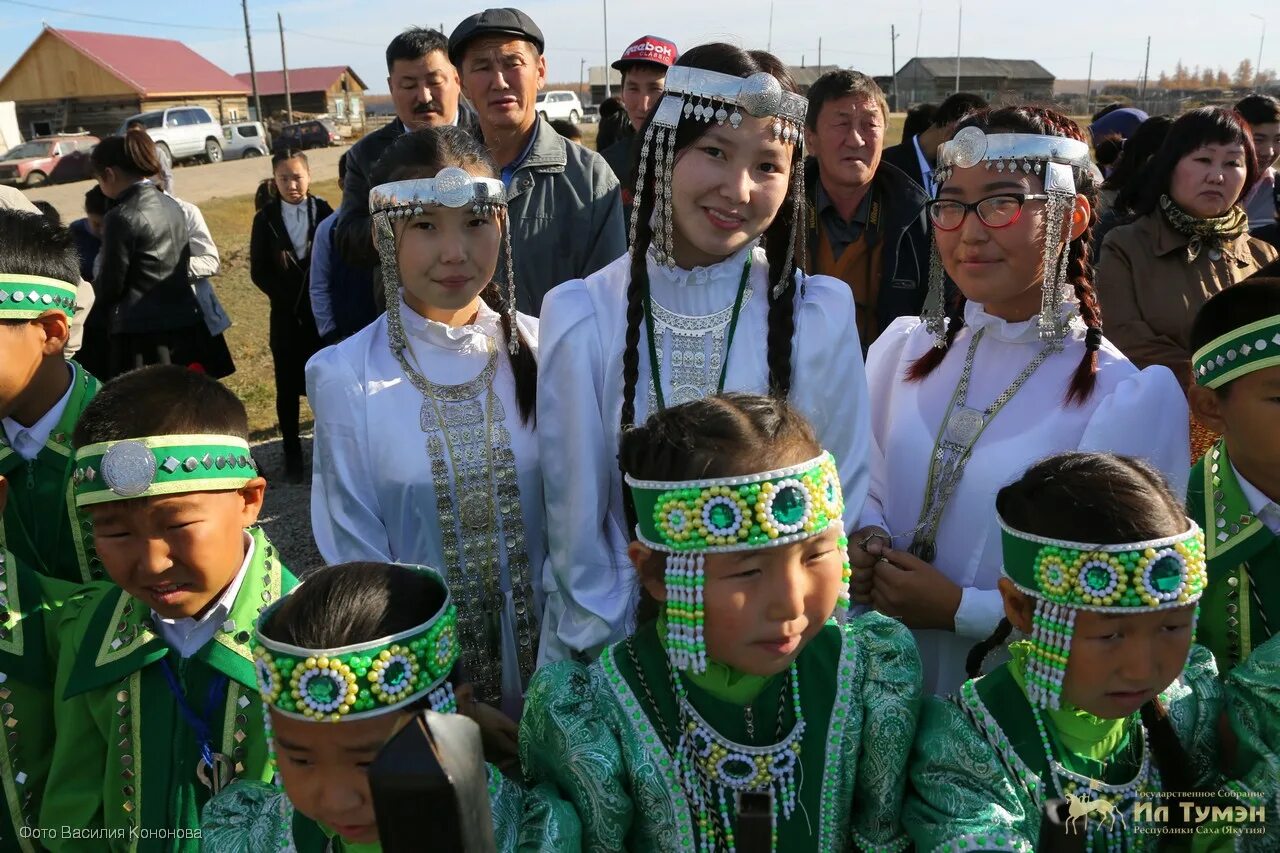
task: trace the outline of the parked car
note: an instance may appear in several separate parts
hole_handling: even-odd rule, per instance
[[[263,125],[258,122],[246,122],[223,126],[223,159],[232,160],[264,156],[271,150],[267,133]]]
[[[302,149],[321,148],[341,144],[340,132],[331,120],[320,118],[296,123],[284,126],[274,140],[272,147],[273,152],[287,148]]]
[[[599,105],[585,105],[583,113],[581,117],[581,123],[595,124],[600,122]]]
[[[223,129],[205,108],[197,106],[184,106],[142,113],[129,117],[119,128],[118,133],[124,134],[131,122],[140,121],[158,147],[167,149],[173,161],[200,158],[215,164],[223,159]]]
[[[537,96],[536,107],[540,116],[547,120],[565,119],[576,125],[585,111],[576,93],[569,91],[548,91],[541,93]]]
[[[12,148],[0,158],[0,183],[17,186],[34,187],[47,183],[58,183],[82,180],[92,176],[90,153],[100,140],[96,137],[85,134],[67,134],[36,138]]]

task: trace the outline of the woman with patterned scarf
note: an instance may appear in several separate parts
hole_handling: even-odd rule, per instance
[[[1135,206],[1136,220],[1110,231],[1100,251],[1096,285],[1110,338],[1138,368],[1160,363],[1173,370],[1184,390],[1191,384],[1190,328],[1195,312],[1210,296],[1248,277],[1277,257],[1276,249],[1248,235],[1248,216],[1240,203],[1257,179],[1258,167],[1250,130],[1238,113],[1218,106],[1192,110],[1177,119],[1160,149],[1147,166],[1146,186]],[[1199,458],[1215,437],[1200,425],[1192,423],[1192,461]]]

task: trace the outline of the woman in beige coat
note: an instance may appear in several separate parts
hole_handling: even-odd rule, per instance
[[[1185,390],[1191,381],[1190,325],[1198,309],[1210,296],[1246,278],[1277,257],[1276,249],[1249,236],[1247,215],[1239,203],[1257,178],[1257,163],[1250,131],[1238,114],[1225,108],[1207,107],[1190,111],[1177,119],[1160,149],[1147,166],[1146,187],[1135,205],[1136,220],[1109,232],[1101,249],[1096,280],[1107,336],[1140,369],[1157,363],[1171,368]]]

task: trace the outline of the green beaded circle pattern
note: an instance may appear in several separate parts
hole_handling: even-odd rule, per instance
[[[785,475],[770,479],[767,475],[755,482],[735,484],[665,484],[668,488],[656,489],[630,485],[637,506],[641,538],[659,548],[673,553],[770,546],[783,537],[788,541],[820,533],[842,518],[844,507],[838,472],[830,453],[817,458],[810,467],[802,470],[789,469]]]
[[[1149,609],[1191,604],[1199,598],[1208,580],[1202,538],[1190,537],[1166,547],[1120,552],[1084,551],[1050,545],[1040,546],[1031,565],[1031,578],[1023,579],[1013,572],[1008,572],[1015,581],[1032,580],[1031,584],[1022,584],[1038,591],[1043,598],[1051,603],[1075,607]]]
[[[414,634],[349,653],[327,654],[321,651],[303,656],[255,645],[254,653],[259,690],[264,702],[270,707],[292,716],[318,721],[338,722],[350,718],[370,716],[410,703],[436,687],[452,670],[459,656],[456,607],[451,605],[443,615]]]

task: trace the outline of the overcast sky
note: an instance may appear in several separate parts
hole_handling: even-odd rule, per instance
[[[1147,35],[1151,35],[1151,78],[1181,59],[1185,64],[1221,66],[1231,73],[1243,57],[1256,62],[1263,23],[1252,14],[1269,16],[1263,68],[1280,68],[1280,5],[1252,0],[1218,6],[1199,0],[1077,0],[1062,4],[969,0],[963,4],[962,55],[1036,59],[1058,78],[1086,78],[1092,50],[1094,79],[1135,79],[1142,71]],[[956,55],[958,4],[936,0],[869,3],[822,0],[777,0],[770,37],[769,0],[607,0],[608,6],[608,58],[611,62],[632,39],[647,33],[671,37],[681,48],[716,39],[754,48],[770,47],[788,64],[817,64],[821,37],[822,61],[881,75],[891,73],[890,26],[898,27],[897,60],[899,67],[913,55]],[[409,25],[444,26],[446,34],[478,6],[462,2],[393,2],[382,0],[249,0],[255,60],[260,71],[281,67],[275,12],[283,13],[290,67],[350,64],[376,95],[386,92],[383,48],[397,31]],[[232,74],[248,70],[241,7],[235,0],[111,0],[0,0],[0,69],[7,70],[38,34],[42,21],[56,27],[180,39]],[[537,21],[546,36],[550,79],[576,82],[583,59],[587,66],[605,64],[604,5],[597,0],[526,0],[521,7]],[[74,12],[146,21],[137,23],[79,15]]]

